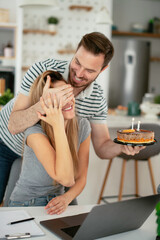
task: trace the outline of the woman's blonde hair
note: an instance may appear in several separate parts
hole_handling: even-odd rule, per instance
[[[37,78],[34,82],[32,86],[30,91],[31,101],[31,105],[33,105],[38,102],[43,93],[43,89],[46,83],[47,77],[48,74],[51,78],[51,83],[54,83],[58,81],[62,81],[66,82],[63,78],[61,74],[55,71],[47,70],[38,77]],[[74,118],[67,121],[66,129],[66,133],[68,141],[68,142],[72,156],[75,174],[75,176],[76,176],[78,165],[78,126],[76,117],[74,117]],[[55,150],[54,132],[52,126],[47,123],[41,120],[40,119],[40,123],[43,129],[47,135],[51,144],[54,148]]]

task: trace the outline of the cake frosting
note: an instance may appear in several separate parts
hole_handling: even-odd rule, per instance
[[[140,129],[139,131],[136,129],[126,129],[124,130],[118,130],[117,133],[117,140],[122,142],[133,143],[149,143],[154,141],[154,132],[152,131]]]

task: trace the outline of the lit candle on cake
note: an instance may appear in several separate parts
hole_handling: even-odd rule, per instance
[[[140,129],[140,121],[138,121],[137,131],[141,130]]]
[[[132,118],[132,129],[134,129],[134,118]]]

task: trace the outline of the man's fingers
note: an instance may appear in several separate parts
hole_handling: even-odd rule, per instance
[[[63,91],[63,90],[67,92],[68,92],[72,91],[73,93],[73,87],[69,84],[65,84],[57,88],[59,91]]]
[[[75,97],[74,96],[72,92],[67,92],[69,93],[64,94],[64,96],[66,99],[70,97],[71,96]]]
[[[123,153],[128,154],[126,155],[131,155],[129,148],[129,146],[123,145],[122,144],[122,148],[121,148]]]
[[[146,148],[146,146],[142,146],[141,148],[140,146],[140,150],[142,150]]]
[[[72,100],[74,99],[74,95],[73,94],[67,97],[65,95],[63,98],[63,106],[64,106]]]
[[[59,105],[59,109],[62,109],[62,98],[60,98]]]
[[[47,76],[47,80],[45,85],[43,89],[44,92],[48,89],[50,88],[51,77],[48,75]]]
[[[50,92],[47,96],[47,102],[48,106],[50,109],[51,111],[53,109],[51,97]]]
[[[145,149],[145,147],[134,146],[136,147],[128,146],[125,145],[121,148],[123,148],[122,151],[124,153],[128,155],[130,155],[134,156],[134,155],[139,153],[141,150]]]
[[[51,93],[55,93],[60,95],[63,96],[67,94],[73,94],[73,88],[69,85],[65,84],[59,87],[54,88],[50,88],[49,91]]]
[[[58,104],[56,95],[54,93],[53,95],[53,102],[55,110],[57,107],[58,109]]]

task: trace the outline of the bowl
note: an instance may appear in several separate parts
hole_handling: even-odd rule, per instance
[[[160,112],[160,104],[158,104],[147,102],[145,102],[141,104],[140,107],[141,111],[145,114],[144,117],[148,119],[158,119],[158,115]]]

